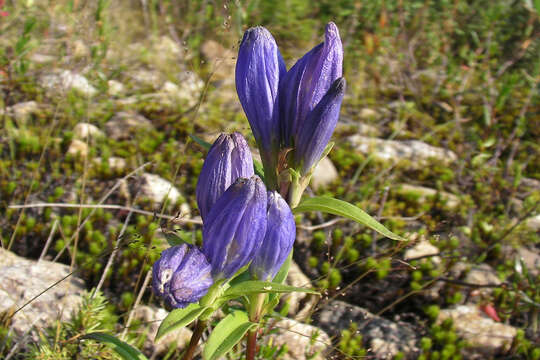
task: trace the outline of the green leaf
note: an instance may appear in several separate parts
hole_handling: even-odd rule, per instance
[[[130,345],[120,340],[114,336],[106,333],[98,332],[94,332],[85,335],[81,338],[86,339],[91,339],[105,344],[112,348],[115,352],[125,360],[148,360],[147,357],[138,350]]]
[[[254,171],[261,179],[264,179],[264,169],[262,164],[258,161],[254,159],[253,161]],[[212,145],[196,135],[190,134],[189,136],[197,143],[207,150],[209,150]]]
[[[170,312],[168,316],[163,320],[157,332],[155,340],[156,342],[160,340],[163,336],[172,331],[177,329],[188,325],[201,315],[208,307],[201,306],[198,304],[194,303],[182,309],[176,309]]]
[[[218,324],[211,333],[203,351],[203,360],[215,360],[226,354],[234,346],[241,341],[247,331],[258,325],[249,321],[247,313],[240,311],[235,311],[228,315],[222,320]]]
[[[281,293],[300,292],[314,294],[319,294],[318,292],[312,289],[299,287],[295,287],[279,283],[274,282],[270,282],[250,280],[232,286],[226,290],[223,296],[231,299],[243,296],[252,294],[265,293]]]
[[[276,275],[273,280],[273,282],[283,284],[285,281],[287,277],[291,263],[292,259],[293,251],[291,248],[291,251]]]
[[[319,197],[305,198],[298,206],[293,209],[293,213],[298,213],[312,211],[320,211],[344,217],[351,219],[372,229],[384,236],[397,241],[405,241],[407,240],[392,232],[368,214],[356,206],[344,201],[334,198],[321,196]]]

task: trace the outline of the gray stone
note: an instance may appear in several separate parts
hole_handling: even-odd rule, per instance
[[[87,143],[83,141],[77,139],[73,139],[67,151],[68,156],[69,155],[76,156],[84,157],[83,158],[87,156],[89,152],[89,149]]]
[[[262,339],[265,343],[269,343],[278,347],[286,345],[288,350],[286,354],[282,357],[285,360],[301,360],[314,359],[321,360],[326,358],[324,354],[326,350],[331,344],[329,336],[322,330],[314,326],[306,324],[290,319],[282,319],[269,326],[277,328],[277,333],[270,335]]]
[[[90,97],[97,94],[97,89],[91,85],[85,77],[69,70],[63,70],[63,71],[45,75],[41,79],[41,85],[49,91],[58,92],[58,91],[63,92],[73,90],[84,96]]]
[[[146,352],[152,353],[152,357],[164,355],[176,341],[177,349],[183,349],[188,345],[192,335],[192,331],[185,327],[180,328],[169,333],[157,342],[154,341],[155,337],[163,319],[169,314],[165,309],[152,306],[140,305],[134,309],[134,318],[139,320],[142,322],[142,326],[137,329],[137,332],[146,334],[146,339],[143,347]]]
[[[437,256],[440,252],[438,248],[433,245],[422,236],[418,242],[412,247],[406,250],[404,256],[404,260],[408,261],[425,256],[429,256],[429,259],[435,264],[441,264],[441,257]],[[424,259],[419,260],[422,261],[426,261],[425,257]]]
[[[407,184],[399,184],[394,187],[396,193],[404,197],[411,198],[419,204],[424,203],[433,199],[438,195],[444,203],[445,207],[452,210],[457,208],[461,202],[458,197],[450,193],[422,186],[413,185]]]
[[[338,173],[334,165],[331,160],[327,156],[321,160],[314,170],[310,186],[315,190],[326,187],[333,182],[338,178]]]
[[[92,124],[82,122],[84,123],[79,123],[74,127],[73,132],[75,137],[79,139],[86,139],[87,137],[92,138],[99,138],[104,136],[104,133],[96,126]]]
[[[293,292],[284,296],[283,300],[287,301],[289,308],[288,314],[298,320],[304,320],[309,317],[309,316],[317,302],[317,298],[311,295],[299,292]],[[311,287],[312,285],[310,280],[302,271],[296,263],[292,260],[286,282],[287,284],[296,287]]]
[[[356,323],[358,332],[362,335],[366,348],[378,359],[390,359],[400,351],[408,358],[414,358],[418,352],[417,343],[419,339],[418,333],[409,324],[402,322],[394,322],[375,315],[363,308],[340,301],[332,301],[322,307],[319,313],[315,314],[316,320],[316,324],[322,329],[326,331],[329,335],[339,337],[342,331],[350,328],[352,322]]]
[[[532,217],[531,217],[525,220],[525,226],[530,230],[534,232],[540,231],[540,214],[537,215]]]
[[[17,336],[23,335],[34,326],[41,329],[54,324],[56,320],[69,321],[73,312],[77,310],[82,301],[82,297],[85,287],[83,280],[73,275],[55,285],[56,282],[64,278],[70,273],[69,266],[48,261],[35,261],[26,259],[0,248],[0,313],[4,312],[8,313],[18,309],[34,297],[47,290],[33,301],[13,316],[11,324],[11,328]]]
[[[540,272],[540,255],[538,252],[538,250],[534,251],[522,246],[517,250],[517,254],[523,262],[529,271],[533,276],[537,276]]]
[[[127,167],[127,163],[125,159],[120,157],[109,157],[107,160],[108,166],[111,171],[119,173],[123,172],[126,168]],[[102,160],[103,161],[101,157],[98,157],[94,159],[94,164],[97,166],[101,165]]]
[[[25,124],[29,121],[33,115],[38,115],[40,111],[40,107],[38,103],[34,101],[24,102],[18,103],[10,107],[8,111],[19,124]]]
[[[123,95],[125,92],[125,87],[121,82],[114,80],[110,80],[107,82],[108,88],[107,93],[111,96],[115,96],[115,97]]]
[[[501,281],[498,277],[496,271],[487,264],[479,264],[481,265],[472,266],[465,276],[464,281],[468,283],[480,285],[497,284],[501,284]],[[482,298],[492,293],[493,289],[491,288],[480,288],[473,293],[476,295],[483,295],[480,297],[472,297],[473,300]]]
[[[141,175],[142,178],[141,195],[148,198],[153,202],[159,204],[163,203],[168,197],[169,204],[174,205],[179,199],[181,195],[179,191],[173,184],[159,176],[154,174],[145,173]]]
[[[105,125],[105,130],[108,136],[115,140],[122,140],[127,139],[137,132],[142,131],[149,131],[153,129],[152,122],[143,116],[133,112],[119,112],[112,117]]]
[[[406,140],[402,141],[388,140],[357,135],[348,137],[348,141],[360,152],[368,155],[372,155],[376,158],[380,160],[395,162],[402,160],[407,160],[411,162],[411,167],[415,168],[426,165],[430,159],[447,164],[449,164],[456,161],[457,157],[454,152],[441,148],[432,146],[420,141],[414,140]]]
[[[497,322],[483,314],[476,305],[461,305],[454,308],[441,310],[437,321],[441,322],[447,319],[452,319],[456,333],[470,344],[466,351],[474,351],[490,357],[498,353],[506,351],[509,349],[518,329],[511,326]]]

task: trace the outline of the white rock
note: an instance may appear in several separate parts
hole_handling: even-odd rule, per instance
[[[324,187],[330,184],[335,181],[338,177],[338,173],[334,165],[331,160],[327,156],[322,160],[321,160],[315,169],[311,181],[311,187],[316,190]]]
[[[359,118],[362,120],[370,120],[378,117],[379,116],[378,112],[372,109],[368,108],[362,108],[359,113]]]
[[[472,266],[469,271],[466,275],[464,279],[465,282],[475,284],[481,285],[494,284],[500,284],[501,280],[499,279],[495,270],[486,264],[481,264],[477,266]],[[478,298],[479,300],[483,297],[487,296],[493,292],[493,288],[481,288],[474,292],[482,296]],[[471,299],[476,300],[477,296]]]
[[[425,239],[425,237],[422,237],[419,242],[412,247],[406,250],[404,256],[404,260],[409,261],[413,259],[426,256],[430,256],[431,261],[435,264],[440,264],[441,258],[437,256],[440,252],[438,248]],[[426,259],[421,259],[424,261]]]
[[[305,320],[310,314],[317,302],[317,299],[313,296],[299,292],[293,292],[284,296],[283,300],[287,301],[289,308],[289,315],[300,321]],[[312,285],[310,279],[305,275],[295,261],[291,261],[289,272],[286,279],[286,283],[291,286],[298,287],[311,287]]]
[[[532,231],[537,232],[535,231],[540,231],[540,214],[537,215],[532,217],[531,217],[525,220],[525,223],[526,227]]]
[[[443,201],[446,208],[449,209],[455,209],[459,206],[460,202],[458,197],[450,193],[422,186],[407,184],[399,184],[394,187],[396,191],[399,195],[406,196],[412,195],[414,200],[418,203],[424,203],[431,200],[437,196]]]
[[[115,80],[110,80],[106,83],[108,84],[108,89],[107,91],[108,95],[113,96],[119,96],[124,94],[125,93],[125,89],[124,85],[120,82]]]
[[[17,122],[23,124],[27,122],[33,115],[38,115],[40,111],[40,107],[38,103],[34,101],[24,102],[18,103],[10,107],[9,111]]]
[[[181,195],[178,189],[168,181],[164,179],[157,175],[153,174],[146,173],[142,175],[143,183],[141,190],[143,196],[145,196],[155,203],[162,203],[167,197],[169,200],[169,204],[174,204],[177,202]]]
[[[141,131],[147,131],[153,128],[151,121],[139,114],[131,112],[119,112],[112,117],[105,125],[105,130],[108,136],[115,140],[120,140],[127,139],[136,132]]]
[[[367,137],[359,135],[353,135],[348,138],[348,141],[355,146],[357,150],[365,154],[373,156],[381,160],[396,162],[403,159],[411,161],[411,167],[415,167],[424,166],[431,159],[447,164],[451,163],[457,160],[456,154],[449,150],[432,146],[420,141],[414,140],[397,141],[393,140],[386,140],[377,138]]]
[[[69,266],[48,261],[35,261],[26,259],[0,248],[0,313],[9,311],[13,308],[17,309],[36,296],[41,295],[13,316],[11,327],[17,336],[21,336],[34,326],[42,331],[46,326],[53,325],[57,320],[67,321],[71,318],[72,314],[80,305],[85,287],[83,280],[73,275],[55,285],[56,282],[66,277],[70,273]],[[40,295],[45,289],[47,291]]]
[[[45,64],[50,63],[56,60],[55,57],[50,55],[38,53],[32,53],[29,58],[31,62],[38,64]]]
[[[488,356],[494,355],[497,353],[507,351],[510,347],[514,337],[516,336],[517,329],[509,325],[496,322],[482,313],[476,305],[463,305],[450,309],[440,310],[438,321],[443,321],[449,318],[453,320],[454,327],[458,335],[463,338],[471,345],[470,349]]]
[[[135,71],[128,74],[135,82],[142,86],[150,87],[154,89],[158,89],[162,83],[162,76],[156,71],[150,70],[140,69]]]
[[[92,86],[85,77],[79,74],[73,72],[69,70],[65,70],[58,74],[54,74],[56,73],[46,75],[41,78],[41,85],[51,91],[59,90],[62,91],[67,91],[72,90],[76,91],[82,95],[91,97],[97,94],[97,89]]]
[[[127,163],[125,159],[120,157],[109,157],[107,161],[109,169],[114,172],[122,172],[126,169]],[[94,159],[95,166],[99,166],[100,165],[102,161],[102,157],[98,157]]]
[[[325,359],[324,352],[331,344],[329,336],[322,330],[314,326],[305,324],[291,319],[282,319],[273,325],[278,329],[276,334],[272,334],[268,336],[268,341],[271,341],[273,345],[278,347],[286,345],[289,351],[283,357],[284,360],[292,360]]]
[[[96,138],[103,137],[104,133],[96,126],[92,124],[82,122],[84,123],[79,123],[74,127],[73,132],[75,137],[79,139],[85,139],[88,137],[92,138]]]
[[[88,146],[86,142],[77,139],[73,139],[67,151],[67,154],[74,156],[80,156],[84,158],[88,155]]]

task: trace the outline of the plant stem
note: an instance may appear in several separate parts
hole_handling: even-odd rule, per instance
[[[256,345],[257,329],[253,330],[250,330],[248,334],[247,341],[247,343],[246,360],[253,360],[255,359],[256,351]]]
[[[206,321],[200,321],[200,319],[197,323],[195,330],[192,335],[191,338],[188,348],[183,358],[183,360],[190,360],[192,359],[200,339],[206,327]]]
[[[257,323],[259,323],[262,313],[263,306],[267,295],[266,293],[260,293],[253,296],[251,296],[251,300],[249,312],[250,321]],[[256,346],[257,346],[256,342],[258,327],[253,330],[249,331],[247,339],[247,343],[246,360],[254,360],[257,351]]]

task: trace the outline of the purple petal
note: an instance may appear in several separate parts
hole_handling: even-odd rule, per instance
[[[343,50],[338,28],[334,23],[329,22],[325,30],[325,41],[315,47],[298,61],[285,76],[280,87],[280,125],[282,141],[285,146],[293,146],[293,139],[297,139],[299,133],[303,131],[303,125],[310,111],[313,110],[327,92],[334,81],[342,75]]]
[[[255,175],[248,179],[240,178],[219,198],[210,212],[203,226],[203,252],[209,260],[212,266],[212,273],[214,279],[229,278],[233,275],[242,267],[246,265],[251,261],[256,250],[260,247],[266,228],[266,215],[267,199],[265,186],[260,178]]]
[[[345,79],[341,78],[336,80],[325,96],[321,100],[318,104],[308,115],[302,130],[298,136],[295,154],[296,158],[295,160],[297,164],[301,164],[303,173],[307,173],[316,162],[318,162],[331,137],[337,123],[346,85]]]
[[[284,62],[274,39],[268,30],[262,27],[254,27],[246,31],[239,49],[238,59],[236,65],[236,87],[238,95],[251,127],[256,140],[262,152],[270,152],[279,140],[279,124],[274,114],[276,107],[278,92],[279,81],[286,71]]]
[[[242,177],[251,177],[254,173],[252,156],[248,145],[246,141],[240,133],[234,133],[232,134],[221,134],[211,147],[205,160],[198,181],[196,191],[196,196],[199,209],[203,222],[216,201],[237,178]]]
[[[268,212],[267,210],[268,223],[265,237],[250,266],[250,272],[255,275],[257,279],[264,280],[273,279],[283,264],[291,250],[296,236],[296,229],[294,217],[289,206],[279,193],[275,192],[268,192]]]

